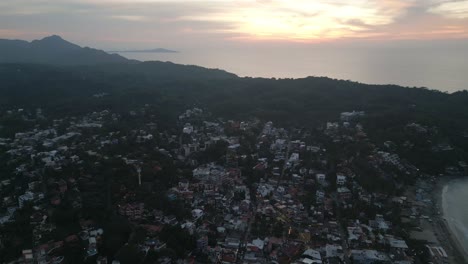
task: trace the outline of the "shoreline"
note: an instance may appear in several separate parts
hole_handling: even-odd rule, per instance
[[[452,177],[446,176],[437,180],[433,193],[434,197],[434,210],[436,215],[434,225],[434,230],[438,239],[440,243],[446,247],[445,249],[450,252],[451,257],[453,263],[468,263],[468,251],[464,248],[463,243],[458,236],[452,225],[448,222],[447,209],[445,205],[445,195],[448,190],[448,186],[455,181],[462,179],[461,177]]]

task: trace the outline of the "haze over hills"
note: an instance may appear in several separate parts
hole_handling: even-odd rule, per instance
[[[98,66],[94,70],[110,73],[143,75],[152,79],[163,78],[176,78],[180,79],[195,78],[201,78],[220,79],[237,77],[236,75],[219,69],[209,69],[193,65],[180,65],[169,62],[151,61],[141,62],[137,60],[131,60],[117,54],[111,54],[102,50],[86,47],[83,48],[75,44],[65,40],[59,36],[55,35],[30,42],[22,40],[14,40],[0,39],[0,64],[16,64],[16,66],[20,64],[42,64],[58,66],[77,66],[72,70],[80,72],[85,70],[79,66]],[[157,48],[150,50],[140,50],[118,51],[121,52],[170,52],[174,53],[178,51]],[[12,65],[3,65],[0,68],[5,69],[10,68]]]
[[[111,64],[116,63],[127,63],[136,62],[133,60],[129,60],[117,54],[110,54],[100,50],[87,47],[82,47],[67,41],[56,35],[54,35],[30,42],[22,40],[14,40],[0,39],[0,63],[33,63],[44,64],[67,65]]]
[[[126,50],[112,51],[108,51],[111,53],[178,53],[178,51],[166,49],[164,48],[154,48],[156,49],[152,49],[134,50]]]

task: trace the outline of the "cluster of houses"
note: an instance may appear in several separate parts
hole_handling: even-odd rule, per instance
[[[83,193],[83,186],[95,184],[90,175],[69,174],[64,177],[55,175],[61,175],[66,168],[82,166],[87,156],[99,155],[96,151],[84,150],[87,143],[99,145],[93,138],[84,138],[82,133],[88,129],[102,128],[102,120],[110,115],[108,111],[93,113],[80,119],[75,118],[51,120],[51,127],[43,128],[39,126],[25,132],[18,132],[11,138],[1,138],[2,146],[8,166],[15,166],[11,174],[3,175],[0,182],[1,198],[0,226],[6,230],[16,224],[18,211],[29,212],[28,226],[32,232],[28,235],[33,243],[23,250],[16,263],[62,263],[64,259],[64,251],[69,250],[86,248],[83,259],[96,255],[103,232],[95,223],[85,221],[75,233],[66,233],[64,237],[58,239],[54,237],[58,229],[54,221],[63,206],[70,210],[78,210],[83,207],[84,199],[93,200],[93,195],[99,191]],[[19,235],[5,232],[0,235],[0,241],[8,241]],[[46,120],[41,110],[37,110],[37,120]],[[61,131],[65,125],[66,131]],[[4,244],[0,243],[2,249]]]
[[[12,138],[0,138],[0,147],[5,150],[9,163],[17,165],[9,178],[0,178],[1,201],[0,226],[14,222],[16,211],[30,208],[33,231],[33,247],[24,249],[18,261],[25,263],[60,263],[64,261],[63,248],[85,247],[83,259],[96,257],[103,264],[106,258],[98,252],[106,232],[91,219],[80,219],[80,230],[55,241],[49,239],[56,228],[51,212],[61,211],[64,206],[74,209],[112,210],[129,221],[134,229],[143,228],[146,238],[137,245],[144,257],[151,251],[160,252],[169,245],[159,235],[164,228],[179,227],[195,239],[196,244],[185,256],[185,261],[196,261],[197,257],[204,256],[212,263],[386,263],[405,264],[414,263],[415,254],[401,230],[411,226],[418,215],[414,201],[424,202],[421,197],[410,198],[367,188],[363,172],[356,169],[355,160],[363,160],[376,174],[372,175],[399,187],[398,177],[390,177],[384,166],[389,166],[407,174],[416,173],[415,167],[402,160],[388,148],[384,151],[371,144],[359,120],[365,116],[364,112],[348,112],[340,114],[340,121],[330,122],[314,131],[301,128],[277,128],[272,121],[263,123],[256,119],[241,121],[227,121],[212,118],[200,108],[185,110],[174,123],[177,130],[160,131],[152,119],[145,119],[144,108],[129,112],[131,118],[144,120],[140,127],[133,127],[126,132],[109,130],[111,126],[120,122],[121,116],[110,111],[94,112],[80,118],[72,117],[53,121],[51,126],[18,133]],[[150,153],[136,154],[132,152],[141,145],[190,171],[190,175],[177,173],[175,182],[163,193],[168,201],[179,202],[189,214],[177,216],[167,211],[154,209],[136,194],[140,188],[152,191],[153,185],[142,182],[142,167],[151,167],[151,173],[156,174],[164,169],[158,161],[145,159]],[[131,138],[136,145],[125,148],[126,153],[112,153],[132,171],[127,180],[136,183],[122,187],[117,191],[105,186],[110,182],[102,175],[89,173],[84,167],[98,167],[110,158],[110,151],[128,143]],[[332,149],[347,149],[350,144],[362,144],[370,147],[370,155],[360,158],[358,153],[339,152]],[[429,252],[441,252],[442,260],[448,257],[441,246],[433,243],[427,246]],[[220,157],[199,158],[217,147],[224,148]],[[411,124],[409,128],[423,133],[422,128]],[[164,257],[160,259],[160,263],[172,261]],[[109,197],[119,197],[110,204]],[[78,173],[68,173],[72,167]],[[0,234],[0,240],[9,239]],[[41,110],[41,120],[45,118]]]

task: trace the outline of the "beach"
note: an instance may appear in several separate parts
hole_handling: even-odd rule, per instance
[[[434,177],[426,179],[422,179],[417,182],[415,186],[408,188],[406,195],[413,202],[413,206],[419,208],[421,215],[419,222],[419,230],[413,230],[410,234],[411,238],[416,240],[425,241],[427,246],[433,248],[432,251],[442,248],[447,254],[446,258],[439,258],[440,262],[434,263],[442,263],[459,264],[468,263],[468,255],[466,250],[468,245],[468,232],[459,232],[464,229],[462,223],[468,228],[468,191],[468,179],[462,179],[459,177],[451,177],[446,176],[438,178]],[[458,195],[467,196],[464,200]],[[465,218],[460,216],[467,216]]]
[[[468,263],[468,179],[454,179],[450,180],[444,180],[438,184],[435,194],[438,195],[436,209],[441,211],[441,216],[438,220],[440,227],[438,228],[440,237],[445,237],[450,241],[448,241],[453,254],[456,260],[454,263]],[[446,235],[440,233],[446,233]]]

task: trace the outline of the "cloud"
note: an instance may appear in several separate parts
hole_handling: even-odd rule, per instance
[[[13,30],[34,31],[47,31],[70,32],[70,35],[96,37],[100,39],[120,39],[114,29],[118,28],[119,32],[136,39],[149,39],[153,37],[171,42],[180,43],[180,39],[187,41],[232,41],[247,40],[254,41],[265,40],[318,42],[341,39],[370,38],[409,38],[410,36],[427,38],[445,36],[456,37],[466,35],[459,32],[465,32],[468,27],[468,1],[439,0],[261,0],[83,0],[1,0],[0,5],[0,25],[6,25]]]
[[[468,1],[444,1],[440,3],[439,3],[428,9],[428,11],[437,14],[451,18],[460,19],[464,19],[468,18]]]
[[[145,16],[133,15],[113,15],[108,17],[115,19],[129,21],[138,22],[142,22],[147,21],[151,18]]]
[[[391,24],[399,17],[405,14],[406,9],[411,6],[412,0],[401,1],[381,0],[377,1],[365,0],[348,1],[344,0],[324,0],[320,1],[300,0],[293,1],[287,0],[252,1],[243,0],[208,14],[202,14],[198,16],[191,16],[181,17],[181,19],[199,21],[226,22],[232,24],[232,28],[226,31],[249,35],[257,38],[298,39],[320,39],[345,37],[354,35],[358,32],[367,30],[372,27]]]

